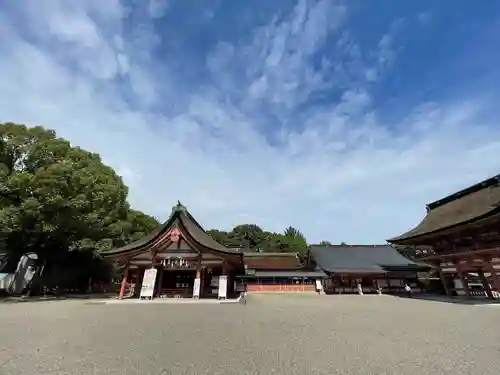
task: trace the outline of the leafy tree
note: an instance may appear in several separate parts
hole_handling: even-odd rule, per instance
[[[331,242],[324,240],[320,242],[319,245],[324,246],[331,246],[332,244]]]
[[[289,238],[290,244],[290,245],[293,249],[302,250],[308,247],[307,241],[306,238],[302,232],[301,232],[297,229],[290,226],[290,227],[286,228],[284,232],[284,236],[288,238]]]
[[[255,224],[244,224],[234,227],[230,232],[226,232],[214,229],[207,231],[214,239],[228,247],[236,247],[240,248],[244,251],[269,252],[296,252],[304,250],[308,246],[304,235],[299,231],[294,228],[287,228],[284,233],[278,233],[265,231]]]
[[[242,224],[234,227],[232,231],[228,233],[228,239],[230,243],[238,244],[241,248],[249,250],[255,250],[261,247],[262,243],[264,239],[264,231],[258,226],[254,224]]]
[[[228,234],[227,232],[215,229],[209,229],[211,230],[207,230],[206,232],[219,243],[225,245],[225,246],[229,246],[229,239]]]
[[[68,256],[68,252],[77,251],[88,253],[89,259],[93,259],[99,251],[123,244],[152,231],[158,224],[156,220],[136,211],[131,210],[126,200],[128,191],[121,178],[110,167],[103,164],[99,155],[70,145],[68,141],[57,137],[54,131],[38,127],[29,128],[23,125],[7,123],[0,125],[0,233],[4,234],[7,249],[12,253],[19,254],[31,251],[37,253],[44,264],[59,264],[77,258]]]

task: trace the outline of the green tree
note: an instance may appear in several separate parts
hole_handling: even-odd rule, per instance
[[[211,229],[206,231],[210,236],[219,243],[223,245],[228,246],[229,244],[229,239],[228,234],[227,232],[215,229]]]
[[[31,251],[38,254],[43,263],[55,264],[69,260],[68,252],[75,251],[86,252],[91,259],[102,250],[117,246],[150,232],[158,225],[157,221],[137,211],[131,210],[126,200],[128,191],[121,177],[116,174],[112,168],[103,164],[99,155],[70,145],[68,141],[57,137],[54,131],[38,127],[29,128],[23,125],[8,123],[0,125],[0,231],[4,234],[6,246],[9,252],[20,254]]]
[[[302,232],[295,228],[290,226],[291,227],[286,228],[283,235],[290,239],[292,249],[297,249],[297,251],[302,250],[307,248],[308,246],[306,238]]]
[[[228,233],[228,241],[231,245],[239,247],[247,250],[254,251],[260,249],[262,246],[265,235],[263,230],[257,225],[253,224],[242,224],[233,228],[231,232]]]
[[[320,242],[319,245],[324,246],[331,246],[332,244],[331,242],[324,240]]]

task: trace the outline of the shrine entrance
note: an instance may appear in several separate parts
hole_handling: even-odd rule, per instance
[[[244,274],[243,259],[243,254],[236,250],[229,249],[215,241],[200,225],[180,203],[173,208],[172,214],[165,224],[156,232],[140,240],[121,248],[102,253],[102,256],[125,266],[125,270],[120,293],[121,298],[125,297],[125,292],[133,279],[137,284],[127,290],[133,290],[132,295],[136,297],[155,298],[184,298],[188,297],[199,298],[211,297],[216,298],[230,298],[234,296],[236,288],[234,284],[235,276]]]

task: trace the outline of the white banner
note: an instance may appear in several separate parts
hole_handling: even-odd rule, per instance
[[[227,277],[226,275],[223,275],[219,276],[219,283],[218,294],[218,298],[227,298]]]
[[[154,296],[154,292],[155,284],[157,273],[157,269],[155,268],[152,268],[145,270],[140,294],[140,297],[148,297],[152,298]]]
[[[323,292],[323,288],[322,281],[320,280],[315,280],[316,285],[316,289],[320,292]]]
[[[200,278],[195,278],[193,288],[193,298],[199,298],[200,294],[200,290],[201,282]]]

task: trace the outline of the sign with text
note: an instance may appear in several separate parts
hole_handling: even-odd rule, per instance
[[[322,292],[323,292],[323,288],[322,281],[320,280],[315,280],[316,286],[317,291]]]
[[[193,288],[193,298],[199,298],[200,294],[201,281],[200,278],[195,278]]]
[[[141,298],[146,297],[152,298],[154,294],[155,283],[157,274],[157,269],[155,268],[151,268],[146,270],[145,270],[144,274],[143,279],[140,295]]]
[[[219,283],[218,294],[218,298],[227,298],[227,275],[222,275],[220,276],[219,277]]]

